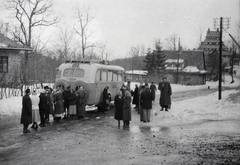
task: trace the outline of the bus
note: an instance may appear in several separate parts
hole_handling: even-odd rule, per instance
[[[80,61],[75,60],[71,61],[67,61],[59,66],[57,69],[56,80],[53,88],[59,87],[65,90],[68,85],[72,89],[76,90],[78,87],[83,86],[85,91],[88,93],[87,106],[94,107],[99,107],[101,104],[101,99],[102,93],[105,87],[108,86],[110,95],[113,101],[117,93],[121,88],[124,83],[125,71],[123,67],[113,65],[109,65],[108,61],[96,60],[82,60]]]

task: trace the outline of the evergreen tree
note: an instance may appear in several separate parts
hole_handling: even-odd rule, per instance
[[[155,57],[154,57],[153,53],[151,53],[150,49],[148,49],[148,53],[146,55],[145,60],[143,60],[146,64],[144,70],[147,70],[148,71],[148,75],[151,76],[153,76],[156,69]]]
[[[156,68],[158,76],[159,76],[163,73],[165,72],[166,66],[166,55],[164,51],[163,51],[161,46],[160,41],[157,41],[155,47],[156,45],[156,50],[153,51],[154,59],[155,57]]]

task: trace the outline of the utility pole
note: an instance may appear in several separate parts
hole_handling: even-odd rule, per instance
[[[223,27],[225,31],[227,29],[230,27],[230,18],[224,18],[220,17],[220,21],[219,18],[214,19],[214,28],[218,28],[216,27],[220,26],[220,31],[219,46],[219,79],[218,90],[219,92],[218,99],[221,100],[222,94],[221,96],[222,88],[222,43],[223,45],[222,40],[222,31]],[[224,24],[224,28],[223,25]],[[223,22],[224,20],[224,23]]]
[[[178,50],[177,63],[177,73],[176,80],[176,84],[178,84],[178,81],[179,77],[178,79],[179,75],[179,57],[181,53],[180,39],[180,38],[179,36],[179,41]]]

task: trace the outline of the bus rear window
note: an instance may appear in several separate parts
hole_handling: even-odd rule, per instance
[[[81,77],[79,78],[84,77],[84,70],[83,69],[75,68],[68,68],[64,70],[63,75],[65,77]]]

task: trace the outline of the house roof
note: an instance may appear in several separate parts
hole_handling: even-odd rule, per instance
[[[22,45],[12,40],[0,33],[0,49],[3,50],[24,50],[31,51],[32,49],[32,48]]]
[[[204,66],[203,53],[205,51],[201,50],[184,50],[180,53],[180,55],[178,51],[165,51],[167,59],[178,59],[178,53],[179,55],[179,59],[182,59],[184,62],[184,66],[196,66],[198,70],[204,70]]]
[[[126,74],[130,74],[143,75],[147,75],[148,71],[142,70],[129,70],[125,71]]]

